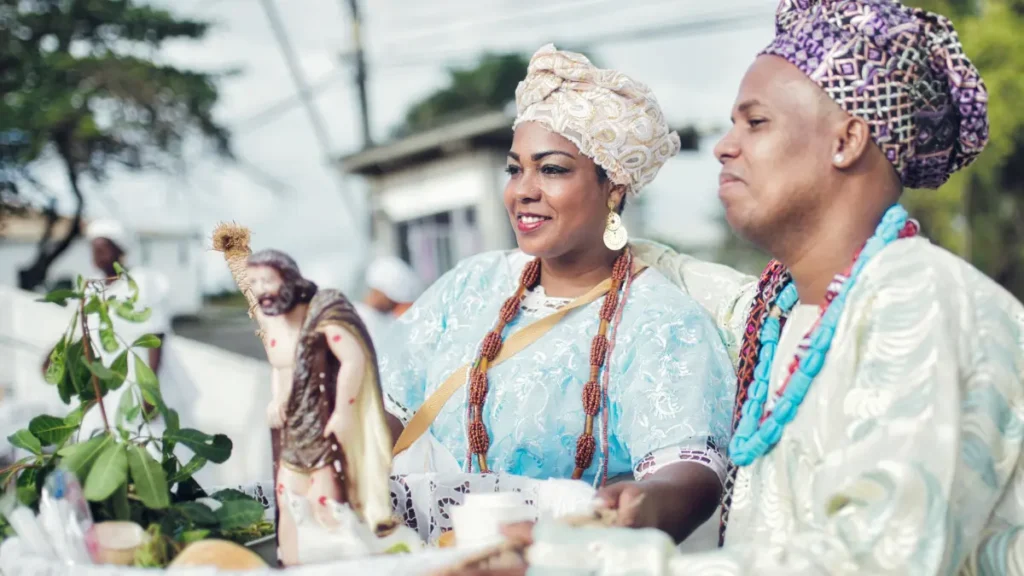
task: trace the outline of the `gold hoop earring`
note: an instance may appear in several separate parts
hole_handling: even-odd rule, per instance
[[[625,247],[628,241],[628,232],[621,220],[621,217],[614,210],[609,213],[606,223],[603,239],[604,243],[609,250],[616,251],[620,250]]]

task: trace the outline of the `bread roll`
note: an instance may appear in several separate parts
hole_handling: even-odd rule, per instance
[[[227,570],[246,570],[261,569],[269,567],[260,556],[243,546],[229,541],[212,539],[195,542],[189,545],[170,563],[169,568],[184,567],[209,566]]]

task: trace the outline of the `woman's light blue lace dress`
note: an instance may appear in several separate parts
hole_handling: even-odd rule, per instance
[[[718,450],[727,447],[735,383],[734,369],[708,312],[653,269],[646,269],[632,284],[606,370],[610,370],[608,427],[609,477],[633,471],[639,478],[668,463],[681,460],[699,461],[721,473],[724,469]],[[515,356],[491,369],[484,418],[491,440],[488,458],[490,469],[540,479],[569,477],[573,471],[576,441],[583,430],[582,390],[588,377],[591,339],[597,334],[602,299],[572,311],[548,333]],[[481,340],[496,322],[501,305],[517,288],[520,272],[530,258],[519,251],[485,253],[465,260],[430,287],[377,344],[383,390],[389,410],[405,421],[457,369],[474,360]],[[465,466],[466,452],[466,387],[462,388],[440,412],[430,432]],[[505,330],[505,338],[553,310],[524,309]],[[583,479],[592,480],[600,466],[597,458]],[[594,427],[600,455],[602,441],[599,427]]]

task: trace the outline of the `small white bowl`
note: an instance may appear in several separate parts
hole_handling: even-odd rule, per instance
[[[122,521],[109,521],[95,524],[92,529],[97,548],[97,563],[129,566],[133,564],[135,551],[151,538],[141,526],[132,522]]]
[[[453,508],[451,514],[457,547],[476,547],[496,544],[505,540],[500,530],[503,525],[519,522],[533,520],[536,514],[534,509],[526,504],[521,494],[512,492],[504,493],[467,494],[464,504]]]

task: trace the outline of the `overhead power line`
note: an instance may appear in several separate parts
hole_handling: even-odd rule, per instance
[[[484,27],[499,25],[506,31],[509,24],[525,23],[535,26],[538,21],[549,21],[570,13],[577,15],[591,13],[602,5],[611,4],[621,5],[621,0],[563,0],[557,3],[551,3],[535,8],[502,13],[493,11],[485,17],[450,21],[443,26],[427,27],[419,26],[416,33],[389,39],[387,43],[380,47],[381,51],[387,52],[392,49],[406,46],[410,43],[426,39],[449,38],[457,34],[469,31],[478,31]],[[680,0],[671,0],[671,3],[680,3]],[[630,11],[636,8],[631,6]],[[439,6],[444,4],[435,3]]]
[[[648,41],[670,36],[694,36],[728,30],[734,30],[754,26],[760,26],[771,22],[770,18],[774,15],[774,10],[739,15],[719,15],[615,32],[609,32],[581,37],[565,37],[560,43],[583,47],[600,47],[629,42]],[[434,65],[441,61],[478,55],[480,51],[460,50],[419,55],[404,59],[391,59],[380,63],[381,67],[402,67]],[[530,49],[535,48],[542,40],[529,43]]]
[[[566,38],[567,42],[575,45],[598,46],[656,39],[667,36],[696,35],[763,25],[771,21],[775,10],[765,10],[741,15],[720,15],[653,26],[647,26],[625,31],[603,33],[585,38]],[[479,58],[480,49],[430,53],[414,56],[377,60],[371,60],[370,66],[377,69],[434,66],[458,60],[470,61]],[[303,104],[303,96],[298,94],[284,98],[252,116],[232,124],[235,132],[249,131],[269,123]],[[347,76],[345,65],[350,54],[343,54],[333,71],[327,74],[307,89],[309,97],[318,95]],[[540,39],[529,43],[527,49],[535,48]]]
[[[326,129],[326,123],[318,110],[312,93],[301,68],[283,23],[278,13],[273,0],[261,0],[262,5],[298,92],[299,101],[304,105],[317,141],[326,160],[331,161],[334,153]],[[329,168],[336,181],[343,200],[350,208],[356,205],[341,181],[341,174],[333,168]],[[348,230],[361,230],[356,225],[356,219],[351,210],[345,210],[343,216],[347,220]]]
[[[275,37],[288,69],[298,90],[298,95],[308,114],[316,138],[325,156],[329,156],[332,152],[329,137],[324,126],[323,119],[319,113],[303,73],[296,54],[276,8],[273,0],[260,0],[270,23]]]
[[[229,122],[233,132],[243,132],[252,130],[263,126],[301,105],[302,101],[298,96],[293,94],[280,99],[276,102],[267,106],[258,112],[240,120]],[[311,96],[316,97],[340,81],[347,79],[349,75],[342,65],[338,64],[328,73],[308,86],[308,92]]]

